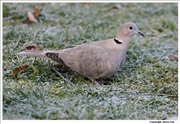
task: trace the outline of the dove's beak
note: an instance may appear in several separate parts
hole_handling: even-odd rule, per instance
[[[140,31],[138,29],[137,33],[138,31],[138,34],[144,37],[144,34]]]

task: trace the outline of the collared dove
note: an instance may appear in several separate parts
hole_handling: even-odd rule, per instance
[[[93,81],[96,84],[100,84],[95,80],[108,77],[114,74],[120,69],[121,69],[125,62],[128,45],[130,40],[133,35],[138,34],[144,36],[144,34],[138,30],[137,25],[131,22],[127,22],[123,24],[122,24],[115,38],[94,42],[86,43],[79,45],[76,46],[72,48],[50,51],[40,51],[26,50],[19,53],[17,54],[22,55],[27,55],[39,57],[44,58],[51,58],[49,59],[56,61],[54,62],[60,63],[68,67],[86,77]]]

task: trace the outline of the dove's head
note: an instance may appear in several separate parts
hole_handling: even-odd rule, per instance
[[[137,25],[132,22],[127,22],[123,24],[122,24],[119,31],[117,35],[120,35],[121,37],[125,36],[126,37],[131,37],[137,34],[142,35],[140,36],[144,36],[144,34],[140,31],[139,31],[137,26],[135,26]]]

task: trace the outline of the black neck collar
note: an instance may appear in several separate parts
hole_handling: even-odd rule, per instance
[[[114,38],[114,41],[118,44],[122,44],[122,41],[117,39],[118,38]]]

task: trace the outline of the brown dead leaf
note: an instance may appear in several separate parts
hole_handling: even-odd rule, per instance
[[[34,9],[34,13],[33,14],[30,12],[27,13],[27,17],[24,21],[23,19],[23,23],[28,24],[37,23],[38,21],[37,20],[40,14],[40,11],[38,7],[34,5],[33,7]]]
[[[90,2],[85,2],[86,6],[87,5],[93,4]]]
[[[63,40],[65,43],[67,40],[66,36]]]
[[[9,62],[8,64],[4,66],[4,69],[9,67],[10,66]]]
[[[28,20],[30,19],[26,18],[27,19],[23,20],[23,23],[28,24],[28,25],[34,23]]]
[[[178,61],[178,56],[174,55],[175,54],[170,54],[168,55],[169,59],[173,60],[173,59],[177,61]]]
[[[20,66],[12,70],[12,75],[16,75],[21,71],[30,66],[26,64],[27,65]]]
[[[29,21],[32,22],[37,23],[38,22],[34,16],[31,12],[28,12],[27,16],[28,16]]]
[[[160,29],[157,29],[160,33],[164,31],[162,28],[158,28]]]
[[[33,46],[27,46],[26,49],[29,50],[39,50],[39,48],[35,45],[31,45]]]
[[[115,4],[117,5],[113,5],[112,8],[113,9],[122,9],[122,6],[119,4]]]
[[[21,51],[28,50],[39,50],[38,46],[34,45],[30,46],[25,47],[27,48],[21,49]]]
[[[34,10],[34,17],[37,18],[39,17],[40,13],[40,12],[39,8],[35,5],[33,6]]]

